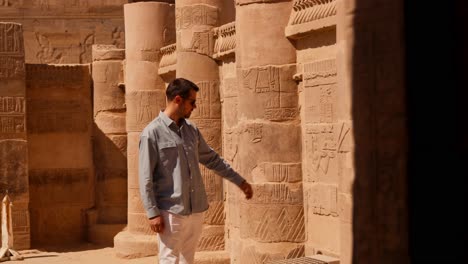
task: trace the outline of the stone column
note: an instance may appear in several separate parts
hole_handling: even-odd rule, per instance
[[[212,58],[214,45],[213,28],[218,26],[220,17],[223,13],[223,0],[176,0],[176,7],[177,63],[176,70],[176,76],[188,79],[197,84],[200,89],[197,96],[197,107],[192,114],[191,119],[201,131],[208,144],[219,153],[221,153],[221,106],[219,92],[219,77],[218,64]],[[200,165],[208,197],[210,208],[205,214],[204,229],[198,247],[198,251],[207,251],[224,250],[224,211],[222,178],[216,175],[211,171]]]
[[[303,256],[305,235],[301,163],[301,135],[299,115],[297,86],[294,80],[296,56],[295,48],[286,37],[284,33],[292,6],[291,1],[237,0],[236,20],[236,55],[238,86],[238,125],[235,133],[238,138],[237,164],[242,175],[253,182],[254,198],[248,201],[240,197],[240,218],[231,222],[240,222],[240,231],[230,230],[231,238],[231,261],[236,264],[263,263],[270,260],[292,258]],[[238,196],[242,195],[234,189]]]
[[[148,123],[154,119],[165,106],[165,84],[158,74],[160,55],[160,48],[174,42],[174,5],[166,3],[154,2],[139,2],[124,5],[126,50],[125,73],[125,98],[127,110],[126,119],[126,125],[128,140],[127,150],[128,170],[128,223],[127,230],[120,233],[114,238],[114,245],[119,257],[139,257],[157,254],[156,234],[150,229],[145,211],[141,202],[138,183],[138,147],[140,133]]]
[[[96,180],[95,209],[88,213],[88,241],[98,244],[112,245],[114,236],[124,227],[127,221],[127,161],[126,157],[127,143],[127,137],[125,123],[125,93],[123,85],[118,85],[123,83],[123,61],[125,57],[125,49],[118,49],[113,45],[93,45],[92,58],[93,56],[92,72],[94,86],[94,141],[93,152]]]
[[[27,138],[25,121],[26,115],[26,104],[25,96],[26,92],[25,75],[25,57],[23,39],[23,32],[22,25],[14,23],[0,23],[0,190],[2,198],[7,191],[11,198],[13,204],[12,215],[14,240],[13,249],[26,249],[30,247],[29,195],[28,164],[28,157]]]

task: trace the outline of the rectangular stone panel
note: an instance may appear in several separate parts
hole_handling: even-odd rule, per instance
[[[241,226],[240,230],[242,238],[250,238],[259,242],[303,242],[305,238],[304,213],[304,209],[302,205],[294,205],[254,204],[256,205],[241,204],[241,215],[248,215],[250,216],[241,218]]]
[[[349,168],[349,165],[339,163],[339,161],[346,162],[346,159],[340,159],[339,155],[349,152],[352,145],[352,140],[351,131],[349,123],[332,123],[334,124],[306,125],[304,138],[305,152],[304,161],[306,170],[305,181],[309,182],[313,182],[317,181],[333,183],[337,184],[343,168]]]
[[[31,100],[29,107],[30,114],[28,116],[28,133],[34,134],[53,133],[89,133],[91,130],[91,114],[90,110],[91,106],[87,103],[75,100]]]
[[[66,94],[69,97],[76,99],[80,97],[84,99],[90,100],[91,94],[91,77],[90,70],[88,65],[56,65],[34,64],[26,64],[26,69],[27,73],[26,78],[28,93],[28,97],[47,97],[52,96],[54,97]]]
[[[38,206],[62,204],[62,205],[69,204],[80,204],[84,209],[89,203],[90,193],[86,194],[90,184],[91,178],[91,172],[89,168],[48,168],[46,169],[32,169],[29,171],[30,179],[30,186],[33,199],[31,202],[32,207],[37,208]]]
[[[79,205],[74,205],[69,203],[67,204],[37,208],[33,207],[30,209],[31,213],[31,237],[33,245],[63,245],[80,243],[84,240],[85,228],[85,212],[86,209]]]
[[[218,10],[216,7],[205,5],[200,4],[198,5],[194,5],[179,7],[176,8],[175,19],[176,17],[176,30],[189,29],[199,26],[209,26],[213,27],[217,25],[218,21]]]
[[[337,80],[336,63],[334,59],[332,60],[327,60],[304,64],[303,84],[305,91],[305,98],[308,98],[305,102],[305,123],[327,123],[336,122],[337,108]]]
[[[274,121],[295,120],[299,113],[297,91],[297,86],[292,77],[295,71],[295,65],[279,66],[270,66],[242,69],[238,74],[240,77],[240,84],[239,95],[243,100],[239,100],[239,109],[240,115],[252,119],[259,118]]]
[[[302,183],[289,184],[285,183],[266,183],[264,184],[253,184],[252,187],[255,194],[250,200],[245,201],[245,203],[250,204],[302,204],[303,200]]]
[[[299,182],[302,180],[302,176],[301,163],[273,163],[268,162],[260,164],[257,168],[252,171],[252,175],[254,179],[253,182],[287,182],[291,183],[295,182]]]
[[[294,125],[281,123],[242,123],[236,130],[236,137],[238,137],[239,153],[243,153],[243,155],[238,155],[239,171],[242,175],[248,179],[252,179],[252,173],[257,166],[265,162],[284,163],[296,163],[301,161],[301,143],[300,128]],[[282,142],[277,144],[271,142]]]
[[[310,187],[305,188],[307,193],[307,199],[308,203],[307,205],[309,214],[314,214],[318,215],[331,216],[335,217],[339,216],[338,199],[338,190],[337,185],[314,184]]]
[[[124,0],[111,1],[75,0],[4,0],[0,10],[0,16],[3,20],[12,21],[23,25],[26,60],[29,63],[91,63],[91,44],[113,44],[121,48],[124,48],[123,11],[123,4],[128,2]]]

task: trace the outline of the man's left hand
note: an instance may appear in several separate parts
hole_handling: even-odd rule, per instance
[[[246,200],[247,199],[251,199],[253,195],[253,191],[251,185],[246,181],[245,181],[239,186],[242,191],[244,192]]]

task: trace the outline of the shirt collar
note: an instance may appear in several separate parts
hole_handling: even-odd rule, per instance
[[[165,111],[160,111],[159,117],[160,117],[162,121],[166,124],[166,126],[170,127],[173,124],[177,126],[177,125],[174,120],[173,120],[167,116],[164,112]],[[185,119],[182,119],[181,121],[181,125],[183,125],[185,123]]]

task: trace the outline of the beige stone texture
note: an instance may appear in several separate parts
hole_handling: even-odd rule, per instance
[[[115,244],[112,253],[127,259],[157,254],[156,235],[150,230],[140,198],[138,182],[138,144],[140,131],[165,107],[165,86],[177,76],[193,80],[201,88],[191,120],[199,127],[207,141],[244,177],[253,183],[254,197],[248,201],[237,187],[202,167],[210,208],[205,214],[205,223],[196,256],[196,263],[261,263],[321,254],[340,259],[340,263],[408,263],[406,174],[407,158],[403,5],[402,1],[308,0],[164,0],[158,1],[108,0],[0,0],[0,20],[17,22],[23,25],[0,23],[0,192],[8,189],[13,201],[13,231],[19,247],[60,245],[80,243],[86,240],[103,245]],[[77,263],[88,259],[83,255],[70,253],[64,262]],[[103,261],[124,262],[87,251],[94,257],[89,263]],[[82,63],[78,65],[49,65],[45,63]],[[27,259],[28,263],[39,263],[43,257]],[[141,259],[141,263],[155,262],[157,257]],[[58,256],[49,262],[60,263],[62,253]]]
[[[197,108],[193,111],[191,119],[200,130],[208,144],[219,153],[222,153],[220,84],[218,66],[216,62],[212,57],[214,50],[214,36],[213,29],[220,24],[220,18],[224,12],[224,1],[216,0],[176,0],[176,54],[177,58],[176,71],[176,77],[182,77],[193,81],[200,89],[197,95]],[[222,178],[200,164],[201,173],[205,184],[208,201],[210,205],[205,222],[206,227],[202,233],[197,251],[217,251],[224,250],[224,215],[220,212],[225,208],[219,204],[223,201],[223,187]],[[212,215],[218,215],[217,220],[213,221]],[[216,234],[205,230],[217,230]]]
[[[91,86],[90,70],[88,65],[61,66],[45,65],[28,65],[27,69],[27,79],[28,109],[30,113],[27,118],[29,161],[31,229],[32,245],[70,244],[82,242],[86,234],[86,223],[83,212],[92,207],[94,200],[94,173],[92,155],[91,137],[93,132],[92,119]]]
[[[26,127],[27,104],[26,95],[25,70],[25,57],[22,25],[14,23],[6,23],[0,22],[0,191],[1,195],[8,194],[13,205],[11,215],[12,241],[10,246],[14,249],[24,249],[30,247],[30,235],[31,231],[29,207],[30,194],[28,154]]]
[[[290,17],[288,25],[285,30],[285,34],[288,38],[297,39],[301,38],[310,34],[311,31],[322,30],[336,25],[337,1],[333,0],[318,1],[312,0],[294,0],[293,8]]]
[[[294,46],[284,35],[284,29],[288,22],[289,14],[293,3],[289,1],[283,1],[278,3],[241,5],[236,8],[236,63],[243,68],[273,65],[280,65],[296,63],[296,56]],[[267,56],[272,54],[281,54],[281,56]],[[251,41],[244,41],[247,39],[251,39]]]
[[[59,1],[49,0],[8,0],[3,2],[0,9],[0,17],[4,20],[23,24],[26,63],[91,63],[92,44],[112,44],[124,49],[124,37],[123,4],[127,3],[127,0],[104,1],[86,0],[63,0]]]
[[[173,4],[157,2],[138,2],[124,5],[126,40],[124,77],[125,83],[126,122],[127,142],[127,164],[128,168],[127,189],[128,203],[127,228],[114,238],[114,244],[117,254],[121,257],[130,258],[148,256],[157,254],[156,235],[150,229],[147,216],[140,198],[138,183],[138,150],[139,134],[149,122],[153,120],[165,106],[165,82],[158,74],[161,57],[160,49],[167,45],[175,42],[174,20],[175,8]]]
[[[302,243],[306,241],[302,179],[300,114],[297,85],[293,78],[296,73],[296,56],[294,46],[284,35],[284,29],[287,24],[292,5],[290,1],[279,2],[273,1],[236,1],[238,5],[235,29],[236,41],[236,88],[230,88],[231,79],[224,79],[227,83],[222,96],[232,105],[236,105],[236,115],[228,118],[228,125],[225,131],[225,145],[233,150],[226,150],[227,156],[235,160],[234,164],[240,173],[253,183],[254,197],[247,202],[239,193],[228,194],[228,216],[234,218],[228,220],[229,242],[232,263],[264,263],[268,261],[304,256],[304,247]],[[271,54],[281,54],[281,56],[271,56]],[[262,38],[269,41],[257,41]]]
[[[122,88],[123,78],[123,68],[124,50],[110,45],[93,45],[93,64],[92,62],[94,120],[93,151],[95,175],[95,207],[87,213],[92,215],[87,217],[88,232],[87,237],[88,241],[98,244],[111,246],[115,235],[122,230],[127,222],[126,214],[127,210],[127,161],[126,156],[127,144],[126,123],[125,92]]]

